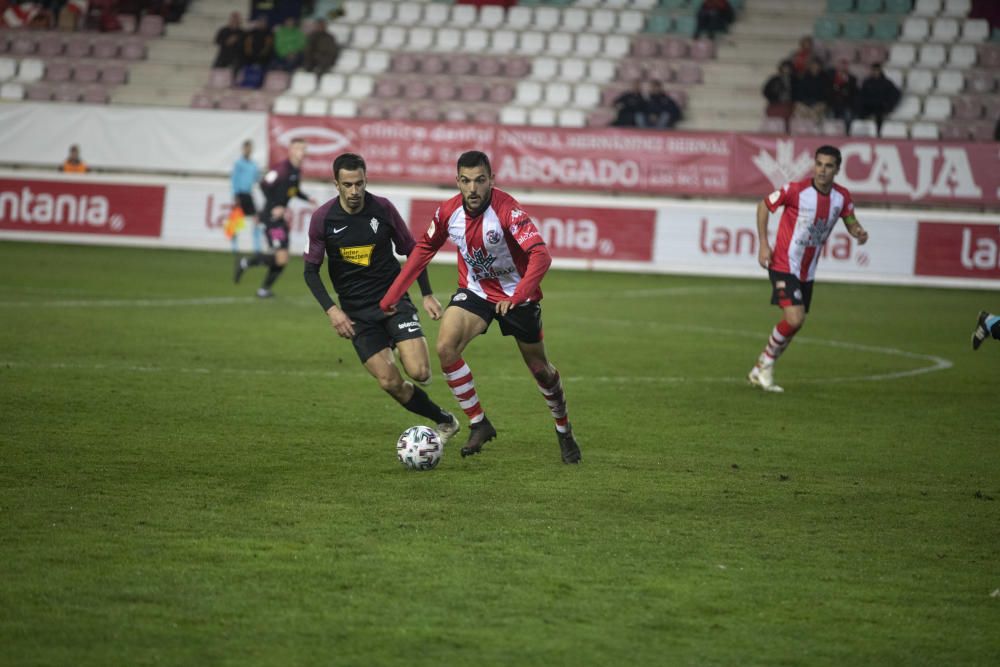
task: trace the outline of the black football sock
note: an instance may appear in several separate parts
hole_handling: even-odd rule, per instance
[[[260,253],[255,253],[255,254],[247,258],[247,265],[250,267],[265,265],[270,265],[273,261],[271,255]]]
[[[441,423],[450,422],[450,420],[445,412],[431,400],[424,390],[417,386],[413,385],[414,392],[410,400],[402,405],[407,410],[424,417],[432,421],[437,424]]]
[[[284,270],[284,266],[272,265],[270,267],[262,285],[262,289],[270,289],[271,287]]]
[[[986,319],[986,324],[993,338],[1000,340],[1000,319],[995,315],[991,315]]]

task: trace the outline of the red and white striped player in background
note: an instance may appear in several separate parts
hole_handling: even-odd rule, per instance
[[[555,421],[556,433],[563,463],[578,463],[582,457],[568,418],[565,398],[559,373],[547,358],[543,338],[540,302],[541,296],[540,283],[551,263],[549,252],[536,226],[514,198],[493,186],[494,178],[488,156],[480,151],[468,151],[458,158],[456,180],[461,193],[441,204],[424,236],[418,243],[380,303],[382,310],[391,314],[405,292],[445,242],[450,239],[458,248],[459,289],[452,297],[441,321],[436,348],[449,387],[470,421],[470,436],[461,451],[463,457],[479,453],[483,445],[497,435],[479,401],[471,370],[462,357],[463,351],[473,338],[486,332],[491,322],[496,318],[503,336],[514,336],[524,361],[533,375]]]
[[[771,303],[782,308],[783,318],[774,328],[764,349],[748,376],[749,383],[770,392],[783,392],[782,388],[774,383],[773,368],[776,361],[786,349],[803,325],[810,306],[815,273],[822,248],[839,219],[843,219],[849,234],[861,244],[867,243],[868,233],[856,219],[850,192],[833,181],[840,168],[842,159],[840,150],[825,144],[816,150],[813,178],[786,184],[757,205],[757,225],[759,241],[758,261],[767,270],[773,287]],[[768,242],[768,217],[783,205],[784,209],[779,224],[774,250]]]

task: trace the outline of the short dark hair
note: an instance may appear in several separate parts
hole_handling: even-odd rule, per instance
[[[357,170],[367,171],[366,163],[363,158],[359,155],[351,153],[344,153],[335,158],[333,165],[333,173],[335,180],[339,180],[339,170],[348,170],[350,171]]]
[[[298,143],[306,143],[306,139],[299,137],[295,137],[297,138],[293,138],[290,142],[290,145]]]
[[[492,170],[489,158],[484,152],[478,151],[467,151],[458,157],[457,166],[457,170],[464,168],[474,168],[480,166],[485,167],[487,174],[492,175]]]
[[[831,145],[823,145],[817,149],[814,157],[817,157],[822,154],[833,157],[836,162],[838,169],[841,165],[842,157],[840,150]]]

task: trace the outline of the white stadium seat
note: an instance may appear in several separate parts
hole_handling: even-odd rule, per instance
[[[545,34],[534,31],[526,31],[521,33],[520,42],[520,54],[525,55],[537,55],[543,52],[546,46]]]
[[[560,12],[559,8],[544,5],[536,7],[533,29],[547,32],[552,31],[558,28],[560,21]]]
[[[14,80],[25,83],[33,83],[41,80],[45,72],[45,65],[43,61],[35,58],[25,58],[20,61],[17,74]]]
[[[326,99],[318,97],[310,97],[303,100],[301,114],[308,116],[325,116],[328,114],[330,101]]]
[[[334,69],[339,72],[343,72],[348,74],[355,71],[361,67],[362,61],[362,52],[355,49],[344,49],[338,58]]]
[[[961,37],[961,42],[981,42],[987,40],[990,35],[990,24],[984,19],[971,19],[965,21]]]
[[[936,42],[950,43],[956,40],[960,33],[959,23],[956,19],[950,18],[939,18],[934,21],[931,39]]]
[[[561,80],[572,82],[580,81],[586,78],[587,74],[587,61],[579,58],[567,58],[562,60],[559,69],[559,76]]]
[[[369,4],[369,10],[367,18],[365,20],[366,24],[374,24],[381,25],[391,23],[395,14],[395,2],[384,0],[378,0]]]
[[[623,35],[606,35],[604,42],[604,57],[621,58],[626,56],[629,51],[630,42],[629,38]]]
[[[554,127],[557,123],[557,118],[556,111],[549,108],[540,107],[529,109],[528,123],[533,126]]]
[[[477,8],[472,5],[453,5],[449,25],[461,28],[465,28],[473,26],[476,22],[477,18]]]
[[[10,81],[0,85],[0,99],[19,101],[25,97],[25,90],[23,85],[14,81]]]
[[[912,65],[916,59],[916,48],[913,44],[903,43],[896,43],[891,46],[887,63],[891,67],[906,68]]]
[[[944,6],[941,12],[942,16],[947,16],[959,18],[963,18],[967,16],[971,9],[971,0],[945,0]]]
[[[908,127],[906,123],[898,121],[885,121],[882,126],[881,131],[881,137],[887,139],[908,139]]]
[[[482,28],[490,29],[499,27],[504,23],[505,17],[505,12],[503,8],[497,5],[486,5],[481,7],[479,15],[478,26]]]
[[[276,98],[273,103],[272,109],[274,113],[288,115],[298,115],[300,108],[299,98],[292,96],[283,95]]]
[[[936,140],[940,138],[940,130],[938,125],[934,123],[919,122],[913,124],[910,128],[910,137],[913,139]]]
[[[304,96],[312,93],[316,90],[318,83],[318,76],[314,73],[302,71],[298,71],[293,74],[289,88],[289,92],[294,95]]]
[[[596,58],[590,61],[588,68],[588,80],[593,82],[602,83],[609,82],[614,79],[616,70],[615,62],[607,59]]]
[[[574,49],[574,36],[568,33],[558,32],[553,32],[548,35],[547,44],[547,53],[559,56],[566,56],[572,53]]]
[[[575,86],[573,101],[573,106],[581,108],[597,108],[600,104],[600,87],[591,83],[580,83]]]
[[[558,117],[557,124],[561,127],[568,127],[581,128],[586,126],[586,115],[583,111],[576,109],[562,109],[558,111]]]
[[[330,112],[330,116],[351,118],[357,116],[357,105],[355,101],[350,99],[334,99],[331,105]]]
[[[372,25],[358,25],[353,29],[350,47],[352,48],[362,50],[374,47],[378,43],[380,29]]]
[[[434,30],[424,26],[420,26],[409,29],[407,42],[409,50],[416,51],[425,51],[430,49],[434,42]]]
[[[517,107],[505,107],[501,109],[499,117],[499,123],[507,125],[527,125],[527,113],[526,109]]]
[[[938,68],[943,66],[946,60],[947,53],[945,47],[940,44],[925,44],[920,47],[918,61],[921,67]]]
[[[509,54],[514,52],[518,44],[518,33],[507,30],[498,30],[492,33],[491,45],[491,49],[494,53],[503,54]]]
[[[943,120],[948,119],[951,115],[952,107],[950,97],[933,95],[925,99],[922,118],[926,120]]]
[[[915,6],[913,7],[912,14],[918,16],[926,16],[930,17],[935,16],[940,13],[941,7],[941,0],[916,0]]]
[[[877,137],[877,130],[876,123],[872,120],[859,119],[852,122],[850,130],[850,136],[859,137]]]
[[[930,30],[929,22],[926,18],[918,17],[912,17],[904,20],[901,33],[900,39],[904,41],[915,42],[922,42],[928,37]]]
[[[333,97],[342,94],[346,86],[346,79],[344,75],[340,73],[327,73],[320,77],[318,94],[327,97]]]
[[[951,46],[949,53],[948,63],[953,67],[963,69],[971,67],[975,65],[977,60],[977,55],[976,48],[969,44],[959,44]]]
[[[336,20],[340,22],[352,24],[360,24],[367,18],[368,12],[368,7],[369,3],[364,0],[348,0],[343,3],[342,8],[344,12],[342,16]]]
[[[422,21],[423,26],[434,27],[443,26],[448,23],[450,15],[450,6],[437,3],[425,4]]]
[[[17,70],[17,62],[14,58],[6,57],[0,57],[0,82],[6,81],[14,78]]]
[[[570,84],[562,82],[552,82],[547,84],[545,91],[545,100],[544,102],[547,106],[561,108],[569,105],[572,99],[573,89]]]
[[[345,94],[347,97],[356,99],[367,97],[374,91],[374,81],[373,77],[366,74],[353,74],[348,78]]]
[[[516,5],[508,9],[507,14],[507,27],[522,30],[529,28],[532,25],[534,12],[532,7]]]
[[[452,28],[440,28],[437,32],[437,36],[436,41],[433,45],[433,50],[441,52],[450,53],[460,50],[462,42],[462,31]]]
[[[590,29],[595,32],[603,33],[613,30],[617,22],[617,12],[611,9],[599,8],[592,10],[590,18]]]
[[[549,57],[537,57],[532,60],[531,78],[538,80],[546,80],[555,79],[559,72],[559,60]]]
[[[962,92],[965,86],[965,81],[964,76],[961,71],[955,70],[942,70],[937,73],[936,91],[942,94],[953,95]]]
[[[399,25],[391,25],[383,28],[381,32],[381,38],[378,45],[379,47],[388,51],[394,51],[401,50],[407,42],[408,36],[407,29]]]
[[[420,23],[423,16],[423,5],[419,2],[407,1],[409,2],[398,2],[396,10],[396,18],[394,22],[395,26],[412,26]]]
[[[935,79],[934,74],[931,70],[921,69],[909,69],[906,75],[905,88],[908,92],[919,94],[926,94],[933,90],[935,86]]]
[[[576,44],[575,55],[582,57],[595,57],[601,54],[603,47],[602,38],[598,35],[590,33],[582,33],[577,35],[576,40]]]
[[[515,99],[516,103],[523,106],[530,106],[535,105],[541,102],[543,93],[542,83],[534,81],[519,81],[516,88]]]
[[[637,33],[642,31],[645,23],[645,18],[642,12],[630,10],[626,10],[619,13],[616,31],[620,33],[631,34]]]
[[[373,50],[365,52],[363,60],[362,71],[369,74],[380,74],[386,72],[389,68],[391,57],[388,51]]]
[[[921,102],[919,96],[908,94],[904,94],[901,99],[899,104],[889,117],[894,120],[910,121],[915,119],[920,115],[921,109]]]
[[[471,53],[481,53],[488,50],[490,39],[489,31],[479,28],[472,28],[464,31],[463,36],[463,51]]]
[[[589,24],[590,17],[587,9],[578,7],[568,7],[563,10],[562,19],[560,30],[572,33],[580,33],[584,31]]]

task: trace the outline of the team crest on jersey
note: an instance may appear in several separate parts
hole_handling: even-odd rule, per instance
[[[342,259],[347,262],[361,266],[369,266],[374,248],[374,244],[370,245],[349,247],[342,247],[340,251]]]
[[[378,220],[374,217],[370,220],[370,225],[374,233],[377,233],[378,228],[379,224]]]
[[[499,244],[502,238],[501,233],[494,229],[491,229],[486,232],[485,237],[488,244],[494,245]]]
[[[490,268],[497,258],[489,254],[481,248],[477,248],[470,253],[465,254],[464,259],[472,270],[476,276],[485,275],[490,273]]]

